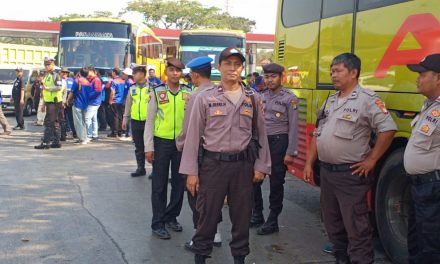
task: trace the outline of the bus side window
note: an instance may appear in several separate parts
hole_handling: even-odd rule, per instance
[[[361,0],[363,1],[359,1],[358,11],[363,11],[371,9],[378,8],[390,5],[406,2],[413,1],[415,0]]]
[[[321,0],[284,0],[282,8],[282,22],[285,27],[292,27],[317,21],[320,19],[321,11]]]
[[[337,16],[345,14],[352,13],[354,10],[354,1],[352,0],[324,0],[323,3],[322,18],[325,18]]]

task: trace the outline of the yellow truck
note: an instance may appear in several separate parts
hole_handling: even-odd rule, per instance
[[[407,263],[407,251],[406,244],[408,215],[409,187],[403,165],[403,153],[411,131],[410,122],[421,109],[424,97],[417,93],[415,82],[417,75],[409,71],[405,65],[411,63],[417,63],[428,54],[440,52],[440,1],[427,0],[279,0],[278,5],[275,49],[275,60],[286,67],[286,86],[291,87],[300,99],[299,115],[300,147],[299,155],[288,171],[301,179],[304,165],[316,119],[316,111],[324,102],[328,94],[333,91],[330,76],[330,63],[336,55],[346,52],[353,52],[361,58],[362,62],[360,85],[378,92],[398,126],[398,130],[390,148],[379,163],[375,171],[376,182],[369,196],[371,212],[375,220],[379,237],[386,252],[394,263]],[[319,174],[314,176],[314,184],[319,186]]]
[[[28,45],[4,44],[0,43],[0,65],[21,65],[19,66],[27,65],[31,65],[42,66],[43,64],[44,57],[55,57],[57,53],[57,48],[53,47],[44,47]]]

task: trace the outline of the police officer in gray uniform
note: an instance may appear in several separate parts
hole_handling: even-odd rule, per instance
[[[270,205],[270,213],[266,222],[264,223],[263,210],[263,202],[261,190],[261,183],[256,183],[254,189],[254,194],[255,204],[251,221],[251,226],[255,226],[259,224],[265,224],[257,230],[257,234],[262,235],[266,235],[279,231],[278,222],[278,216],[281,212],[283,207],[284,189],[285,177],[287,169],[286,165],[293,163],[294,156],[297,156],[297,121],[298,117],[297,108],[299,102],[295,95],[287,89],[282,87],[282,76],[285,68],[275,63],[271,63],[263,66],[265,82],[268,88],[261,93],[263,98],[266,130],[268,135],[268,140],[270,149],[272,166],[270,177],[270,193],[269,197]]]
[[[331,242],[334,244],[334,251],[337,263],[370,264],[374,262],[374,253],[371,226],[368,213],[367,194],[374,180],[372,173],[375,165],[391,144],[394,135],[397,128],[384,104],[374,92],[363,88],[358,83],[361,65],[361,61],[355,54],[346,53],[336,56],[331,65],[331,73],[332,81],[337,92],[328,98],[328,102],[319,110],[324,112],[324,118],[320,121],[313,137],[304,170],[304,179],[310,182],[314,163],[319,156],[320,164],[321,188],[321,206],[324,223]],[[369,144],[373,132],[377,134],[376,145],[372,148]]]
[[[410,176],[411,188],[411,206],[410,206],[408,238],[409,264],[424,263],[440,263],[440,54],[432,54],[424,59],[418,64],[407,65],[409,69],[420,74],[417,80],[417,87],[420,93],[427,97],[427,98],[420,112],[411,123],[413,130],[405,151],[404,158],[404,165],[405,169]]]
[[[191,77],[193,84],[196,88],[189,94],[184,117],[181,134],[176,138],[176,146],[178,151],[182,152],[183,150],[191,112],[195,99],[199,94],[214,88],[214,84],[210,80],[212,68],[213,59],[207,56],[204,56],[195,58],[187,63],[186,67],[191,69]],[[194,229],[197,229],[197,225],[199,218],[199,213],[196,208],[197,194],[193,195],[188,189],[187,194],[188,202],[191,210],[193,214],[193,223]],[[214,241],[214,246],[221,246],[221,234],[217,231]],[[192,240],[184,244],[188,250],[192,245],[193,243]]]
[[[196,233],[193,238],[192,250],[195,254],[195,263],[200,264],[204,263],[212,251],[213,242],[225,197],[228,196],[229,211],[232,224],[232,239],[230,245],[235,264],[244,264],[245,258],[249,253],[249,224],[252,211],[253,193],[253,181],[263,181],[265,174],[270,174],[270,156],[260,97],[251,90],[245,88],[241,83],[241,73],[244,68],[245,59],[241,52],[234,48],[227,48],[221,52],[219,60],[219,70],[221,74],[221,84],[215,89],[209,90],[197,96],[192,109],[181,162],[180,173],[187,175],[187,187],[193,195],[198,194],[196,207],[200,214]],[[203,157],[198,159],[199,147],[201,143],[203,147]]]

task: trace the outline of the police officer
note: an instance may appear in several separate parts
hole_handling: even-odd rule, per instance
[[[320,111],[324,112],[325,117],[320,121],[313,137],[304,170],[304,180],[311,181],[314,163],[319,156],[320,164],[321,188],[321,206],[324,223],[331,242],[334,244],[334,251],[337,263],[346,263],[369,264],[374,262],[374,255],[371,226],[368,213],[367,194],[373,182],[372,175],[374,167],[391,143],[397,128],[384,104],[374,92],[363,88],[357,83],[360,74],[361,62],[357,56],[351,53],[344,53],[334,58],[331,65],[331,75],[333,84],[337,91],[334,95],[330,96],[326,104]],[[377,134],[376,143],[372,149],[369,144],[373,132]]]
[[[297,112],[298,100],[294,94],[288,90],[282,87],[282,76],[284,71],[284,67],[274,63],[263,65],[264,74],[264,78],[268,87],[262,94],[265,109],[264,113],[272,164],[270,179],[270,193],[269,197],[270,205],[270,214],[265,224],[262,212],[263,208],[263,202],[261,190],[261,183],[256,183],[254,189],[255,204],[253,214],[251,221],[251,226],[264,223],[262,227],[257,230],[257,234],[262,235],[266,235],[279,231],[278,222],[278,215],[281,213],[283,205],[285,175],[287,170],[286,165],[293,163],[294,156],[297,155],[297,125],[298,114]]]
[[[440,54],[433,54],[428,56],[418,64],[408,65],[409,69],[420,74],[417,80],[417,87],[420,93],[427,97],[427,98],[420,112],[411,123],[413,130],[405,151],[404,158],[404,165],[405,169],[410,176],[411,188],[411,206],[410,206],[408,238],[409,260],[409,264],[424,263],[440,263]]]
[[[145,123],[147,116],[147,108],[150,97],[149,88],[146,76],[146,68],[143,66],[135,66],[132,73],[135,83],[130,87],[125,104],[126,105],[125,110],[122,127],[123,130],[127,130],[129,118],[131,120],[132,134],[135,147],[135,155],[137,163],[137,168],[135,172],[131,173],[132,177],[146,176],[145,163],[144,138]]]
[[[197,88],[189,95],[184,118],[182,132],[176,140],[176,146],[178,151],[182,152],[184,147],[184,142],[186,137],[186,133],[188,129],[189,120],[193,104],[195,99],[199,94],[203,92],[214,88],[214,84],[210,80],[212,68],[211,64],[213,61],[213,59],[207,56],[199,57],[192,60],[186,65],[191,71],[190,75],[193,83]],[[196,208],[197,194],[194,195],[187,191],[188,202],[193,214],[193,225],[196,230],[199,217],[199,213]],[[220,233],[217,228],[217,232],[214,239],[214,245],[221,246],[222,241]],[[192,241],[185,243],[185,247],[188,249],[192,246],[193,242]]]
[[[154,235],[161,239],[170,239],[170,235],[164,225],[176,232],[182,232],[182,227],[177,220],[181,210],[185,188],[185,179],[179,174],[179,170],[181,155],[177,150],[175,140],[177,136],[181,133],[186,101],[191,90],[180,82],[182,71],[185,67],[179,59],[171,58],[167,60],[165,72],[168,79],[167,83],[154,87],[150,95],[151,99],[148,105],[148,112],[144,135],[146,158],[149,163],[154,163],[154,175],[152,179],[152,199],[153,217],[151,226]],[[169,169],[171,163],[171,197],[167,207],[167,192]]]
[[[221,52],[219,59],[219,70],[221,74],[221,83],[218,87],[199,94],[195,100],[192,110],[185,142],[180,172],[187,175],[187,187],[194,196],[198,192],[197,206],[200,214],[196,233],[192,239],[194,243],[191,249],[195,254],[195,263],[204,263],[212,251],[213,242],[225,197],[228,196],[229,211],[232,224],[232,239],[230,245],[235,264],[244,263],[245,258],[249,253],[249,223],[252,211],[253,195],[253,181],[263,181],[265,174],[270,174],[270,155],[261,107],[261,99],[257,94],[241,85],[241,73],[244,68],[245,59],[241,52],[234,48],[227,48]],[[203,147],[203,155],[198,158],[200,143]]]
[[[46,72],[43,82],[42,98],[44,102],[41,108],[42,112],[46,111],[46,114],[44,122],[44,134],[43,139],[41,144],[34,147],[36,149],[61,148],[60,139],[61,133],[60,129],[59,116],[59,111],[60,111],[63,98],[62,82],[61,78],[58,73],[55,72],[55,66],[54,59],[47,56],[44,60],[44,64]],[[52,144],[49,143],[52,141]]]
[[[16,127],[13,128],[13,130],[23,130],[24,128],[23,110],[24,106],[25,84],[23,80],[23,70],[20,66],[16,70],[16,79],[14,82],[12,90],[12,97],[14,104],[15,115],[17,123]]]

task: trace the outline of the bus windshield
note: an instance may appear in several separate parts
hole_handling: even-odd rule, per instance
[[[131,46],[131,27],[129,24],[108,22],[66,22],[62,24],[60,33],[59,56],[59,62],[61,67],[78,68],[91,65],[98,68],[110,68],[117,67],[122,68],[129,64],[133,56]]]
[[[180,57],[183,63],[186,64],[191,60],[197,57],[204,56],[208,56],[213,59],[212,78],[214,80],[220,80],[220,74],[217,68],[216,68],[219,62],[219,56],[221,52],[226,48],[230,47],[234,47],[240,50],[245,53],[244,47],[245,39],[241,37],[235,36],[223,36],[201,35],[180,35]]]

